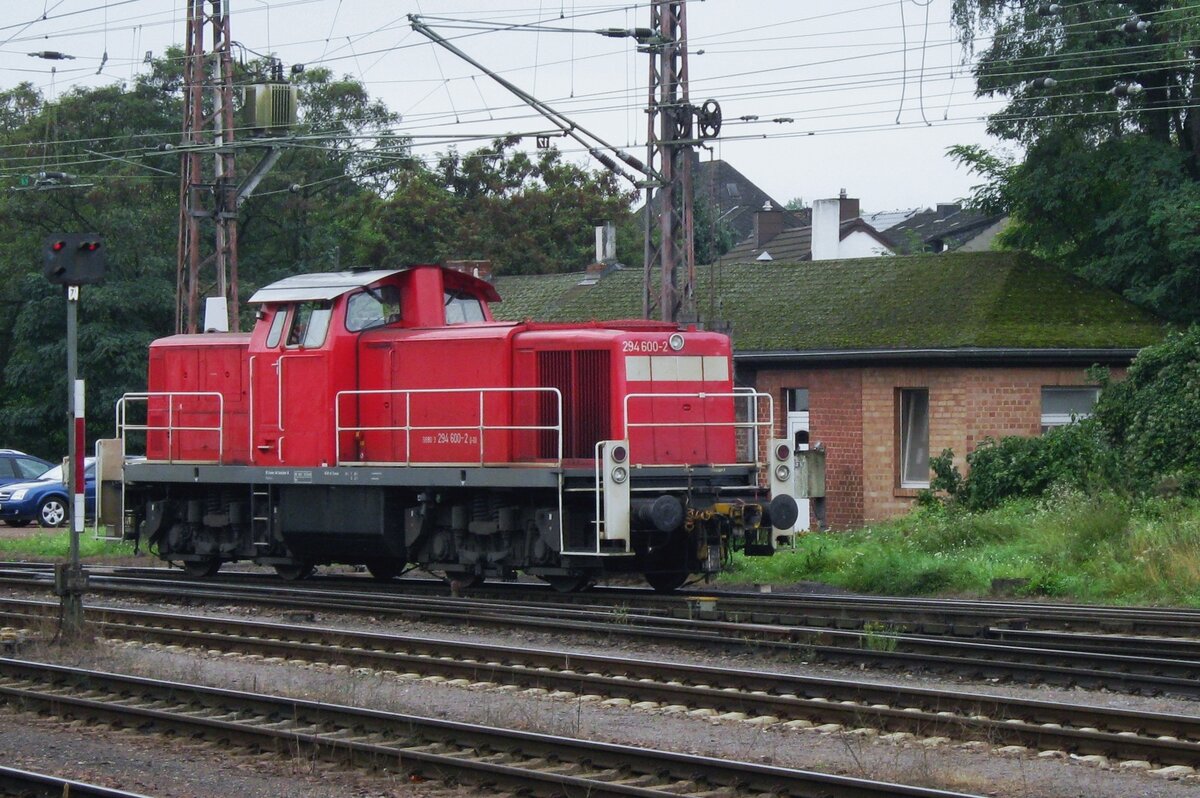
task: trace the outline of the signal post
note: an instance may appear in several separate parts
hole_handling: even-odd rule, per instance
[[[105,269],[105,254],[101,237],[96,234],[61,234],[48,237],[45,243],[43,274],[52,284],[64,285],[67,302],[67,368],[68,450],[70,459],[69,490],[72,500],[69,562],[55,564],[55,590],[61,601],[61,636],[68,640],[80,639],[84,634],[83,597],[87,584],[87,575],[80,564],[80,539],[83,530],[85,510],[85,423],[84,381],[77,379],[77,320],[80,285],[101,283]]]

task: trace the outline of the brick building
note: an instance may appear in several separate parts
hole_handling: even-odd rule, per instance
[[[1096,363],[1120,372],[1141,348],[1162,336],[1161,322],[1112,293],[1095,287],[1030,256],[1018,253],[950,253],[937,256],[891,257],[792,263],[738,263],[700,268],[697,281],[697,307],[702,324],[732,333],[738,382],[774,396],[778,431],[804,445],[822,444],[827,452],[826,523],[835,528],[851,527],[906,512],[929,479],[929,456],[950,447],[961,469],[966,455],[988,436],[1033,435],[1089,410],[1096,393],[1085,372]],[[492,308],[498,318],[556,320],[637,318],[640,314],[641,270],[611,270],[607,274],[499,277],[495,283],[505,301]]]

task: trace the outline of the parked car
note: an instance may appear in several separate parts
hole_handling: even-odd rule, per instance
[[[50,469],[34,480],[13,483],[0,487],[0,519],[10,526],[24,526],[35,520],[43,527],[56,527],[64,525],[70,516],[71,502],[64,482],[63,467],[59,465]],[[85,461],[85,512],[90,515],[94,512],[95,496],[95,458],[89,456]]]
[[[15,482],[21,482],[38,478],[55,465],[40,458],[12,449],[0,448],[0,487]]]

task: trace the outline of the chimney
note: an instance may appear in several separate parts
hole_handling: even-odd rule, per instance
[[[769,200],[764,203],[763,208],[754,214],[754,232],[755,248],[763,248],[783,230],[785,213],[780,209],[774,208]]]
[[[814,200],[812,208],[811,243],[811,259],[815,261],[835,259],[839,256],[841,212],[842,203],[847,201],[843,198]]]
[[[849,221],[861,217],[860,204],[860,200],[856,198],[848,198],[847,193],[845,189],[841,189],[839,196],[839,218],[841,222]]]
[[[615,225],[610,221],[606,221],[603,225],[595,227],[596,255],[596,262],[602,264],[611,264],[616,262],[616,236]]]
[[[962,208],[961,203],[937,203],[937,219],[944,219],[961,211]]]

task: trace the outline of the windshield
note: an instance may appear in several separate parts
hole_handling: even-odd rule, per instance
[[[51,468],[38,477],[38,481],[51,480],[65,483],[62,464]],[[94,475],[94,463],[89,460],[86,465],[85,474],[85,478]]]

